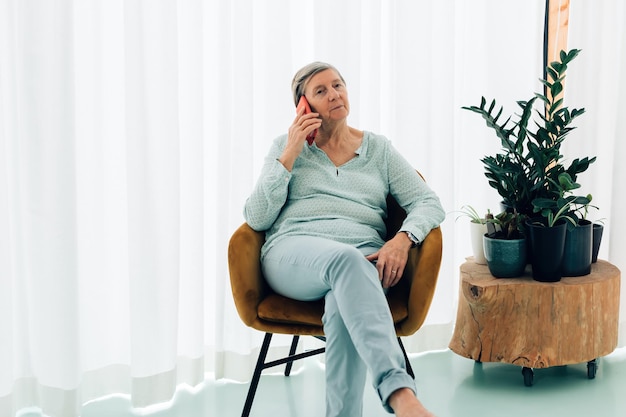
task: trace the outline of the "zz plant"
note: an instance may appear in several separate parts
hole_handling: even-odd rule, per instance
[[[566,167],[562,160],[561,145],[573,128],[572,122],[585,112],[584,108],[571,110],[563,105],[563,85],[568,65],[579,54],[580,50],[574,49],[568,52],[561,51],[558,61],[550,63],[546,68],[546,78],[540,80],[544,86],[544,93],[535,93],[530,100],[516,102],[522,112],[514,120],[512,115],[502,122],[503,106],[497,107],[495,99],[487,106],[487,100],[482,96],[480,106],[470,106],[462,108],[480,114],[489,128],[493,129],[501,144],[501,151],[495,155],[482,158],[489,184],[502,197],[504,205],[527,217],[540,215],[549,220],[555,221],[563,215],[575,216],[569,207],[574,203],[584,206],[587,196],[572,196],[571,192],[581,186],[576,182],[578,174],[587,170],[589,166],[596,158],[575,159]],[[537,104],[539,108],[533,108]]]

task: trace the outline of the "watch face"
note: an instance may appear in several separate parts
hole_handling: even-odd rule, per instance
[[[413,244],[413,246],[417,246],[419,243],[419,241],[411,232],[407,231],[405,232]]]

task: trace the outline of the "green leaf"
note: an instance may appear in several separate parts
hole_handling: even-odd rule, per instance
[[[558,177],[558,181],[561,188],[565,191],[569,191],[580,187],[581,186],[574,181],[573,181],[571,177],[568,173],[561,173]]]
[[[557,72],[552,68],[550,67],[548,67],[546,68],[547,74],[552,80],[555,80],[559,78],[559,76]],[[548,83],[544,80],[540,80],[543,82],[547,84]]]
[[[563,90],[563,86],[562,83],[557,81],[552,86],[551,91],[552,97],[553,99],[557,97]]]
[[[549,113],[552,114],[559,109],[563,102],[563,98],[559,98],[556,102],[552,103],[549,109],[548,110]]]
[[[578,49],[572,49],[566,54],[565,55],[565,51],[561,51],[561,61],[568,63],[572,61],[580,52],[582,50]]]

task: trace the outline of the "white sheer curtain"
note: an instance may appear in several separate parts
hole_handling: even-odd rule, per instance
[[[111,393],[129,394],[138,408],[170,399],[178,383],[199,384],[207,371],[218,378],[249,379],[261,334],[243,327],[233,307],[225,254],[230,233],[242,222],[241,207],[252,187],[271,140],[288,129],[294,110],[288,85],[295,70],[314,59],[336,64],[347,80],[352,104],[351,125],[386,134],[437,190],[448,212],[469,203],[481,210],[497,207],[498,198],[486,183],[479,158],[498,149],[498,143],[479,118],[459,109],[461,105],[477,104],[481,95],[498,98],[508,111],[515,111],[515,100],[531,98],[540,77],[544,2],[515,0],[382,1],[196,0],[0,0],[0,415],[13,415],[19,408],[34,405],[54,416],[76,416],[83,402]],[[625,150],[620,134],[626,109],[626,36],[622,28],[626,10],[621,1],[592,2],[572,1],[569,46],[584,49],[570,71],[567,99],[588,109],[566,150],[574,156],[598,155],[598,162],[580,179],[597,203],[608,228],[601,254],[624,269],[626,221],[619,219]],[[467,224],[450,215],[444,224],[444,258],[437,293],[425,328],[405,343],[412,352],[446,348],[456,314],[458,266],[470,252]]]

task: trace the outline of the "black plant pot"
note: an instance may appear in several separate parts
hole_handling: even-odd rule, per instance
[[[528,220],[526,224],[531,242],[531,255],[532,275],[534,280],[542,282],[559,282],[563,274],[561,270],[565,243],[566,225],[565,220],[559,221],[557,225],[550,227],[545,226],[540,220]]]
[[[600,248],[603,232],[603,224],[593,223],[593,229],[592,233],[593,237],[592,252],[592,263],[597,262],[599,250]]]
[[[591,222],[587,220],[580,220],[576,227],[567,229],[566,234],[562,267],[562,276],[581,276],[589,274],[591,270],[592,258],[592,247],[593,235]]]

